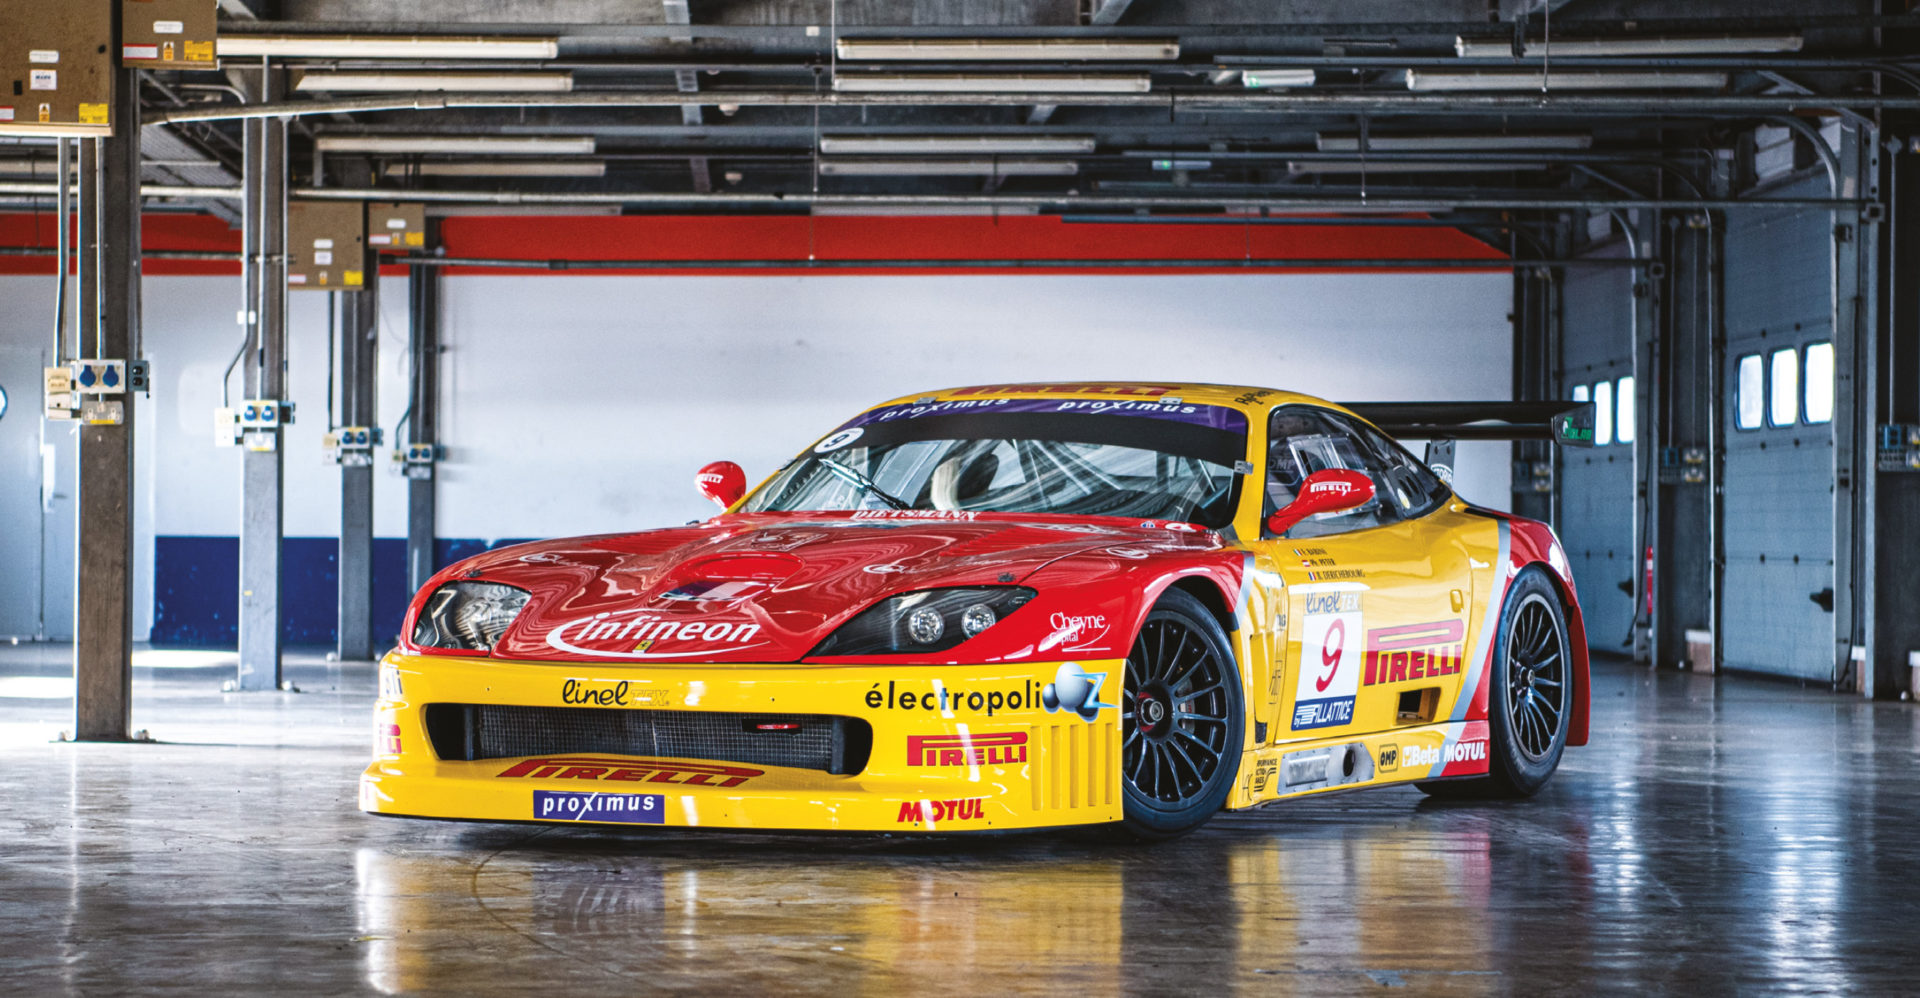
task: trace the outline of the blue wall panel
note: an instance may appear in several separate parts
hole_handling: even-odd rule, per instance
[[[154,621],[150,641],[157,646],[190,647],[235,647],[237,640],[238,539],[231,536],[161,536],[155,538]],[[283,640],[290,645],[334,645],[338,611],[337,538],[290,537],[283,539],[282,600]],[[376,646],[384,646],[396,637],[410,597],[405,566],[405,540],[398,538],[373,539],[373,621]],[[492,541],[468,538],[440,538],[435,541],[435,567],[441,567],[494,547],[521,542],[517,540]]]

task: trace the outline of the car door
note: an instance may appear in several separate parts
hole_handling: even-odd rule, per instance
[[[1290,622],[1288,658],[1293,682],[1282,684],[1287,697],[1270,738],[1274,741],[1304,740],[1382,730],[1434,720],[1444,690],[1457,683],[1466,661],[1467,613],[1473,601],[1466,551],[1444,519],[1433,516],[1451,497],[1443,482],[1391,440],[1352,416],[1310,406],[1282,406],[1270,418],[1266,489],[1268,514],[1290,502],[1307,474],[1330,469],[1358,470],[1373,480],[1375,498],[1355,509],[1309,517],[1281,535],[1261,539],[1286,584]]]

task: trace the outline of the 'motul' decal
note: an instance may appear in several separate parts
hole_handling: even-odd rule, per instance
[[[547,633],[546,643],[555,649],[583,656],[628,659],[668,659],[695,658],[756,647],[766,642],[757,640],[761,625],[744,621],[714,621],[661,616],[640,610],[606,612],[569,621]]]

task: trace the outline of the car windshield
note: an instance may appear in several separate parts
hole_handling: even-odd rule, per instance
[[[1246,418],[1238,409],[1169,400],[1086,400],[995,398],[907,404],[874,410],[844,424],[782,470],[742,506],[744,512],[903,509],[952,512],[1009,512],[1109,516],[1189,522],[1217,528],[1229,524],[1238,498],[1246,449]]]

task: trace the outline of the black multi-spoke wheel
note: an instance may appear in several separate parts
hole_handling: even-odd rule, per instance
[[[1557,767],[1566,742],[1573,685],[1569,642],[1564,608],[1558,592],[1541,568],[1531,567],[1517,576],[1508,590],[1497,633],[1488,707],[1489,771],[1485,778],[1421,783],[1421,789],[1438,796],[1530,796],[1543,787]]]
[[[1533,591],[1522,599],[1506,639],[1507,679],[1507,716],[1512,721],[1515,746],[1528,760],[1543,760],[1562,746],[1568,689],[1564,629],[1557,615],[1557,600]]]
[[[1149,613],[1127,657],[1122,707],[1122,770],[1126,825],[1131,832],[1148,837],[1166,837],[1192,830],[1222,806],[1236,776],[1243,747],[1244,711],[1240,677],[1221,626],[1197,599],[1178,590],[1169,590]]]

